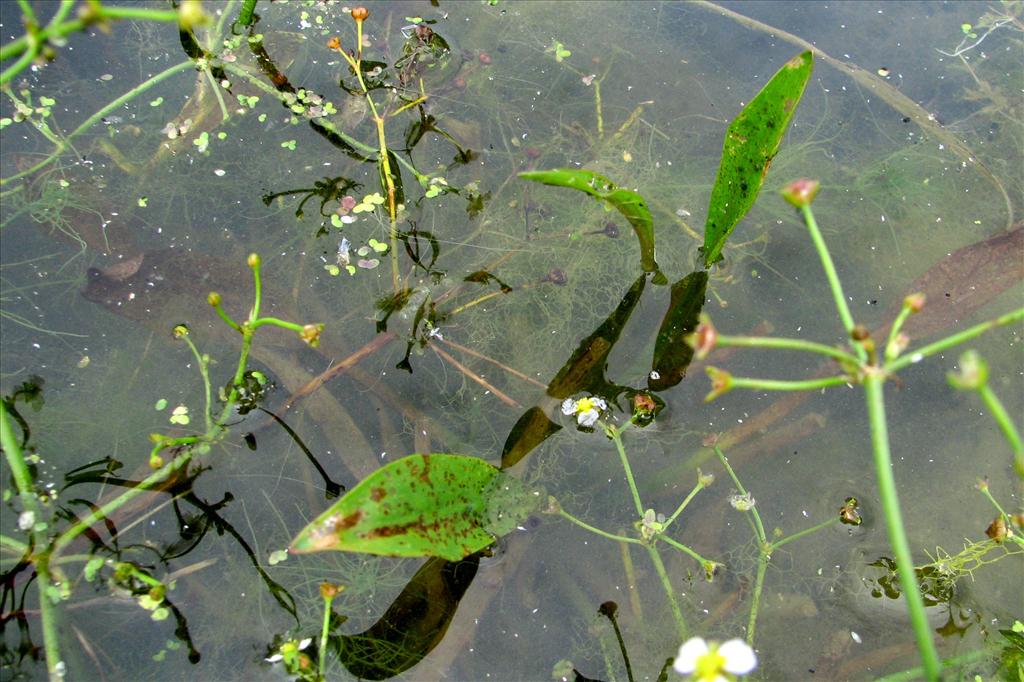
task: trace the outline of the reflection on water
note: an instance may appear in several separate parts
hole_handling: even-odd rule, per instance
[[[779,549],[768,568],[755,641],[765,679],[868,678],[918,665],[900,601],[894,610],[864,587],[865,564],[888,560],[861,394],[844,388],[798,397],[737,390],[707,405],[704,367],[680,341],[703,309],[724,334],[766,334],[841,344],[842,330],[806,231],[776,190],[798,176],[822,180],[815,208],[856,318],[881,337],[906,293],[925,288],[933,301],[912,332],[925,341],[1007,311],[1019,302],[1021,157],[1019,20],[1000,22],[983,3],[834,5],[783,2],[699,4],[501,2],[367,5],[364,78],[387,120],[388,168],[382,171],[374,115],[331,37],[354,49],[354,23],[339,4],[258,4],[255,30],[231,34],[231,18],[198,31],[192,49],[209,52],[209,70],[195,70],[175,29],[147,22],[114,22],[111,34],[72,35],[51,64],[19,75],[3,104],[2,199],[2,386],[5,397],[33,375],[45,380],[41,410],[17,403],[32,432],[40,483],[58,489],[64,524],[146,475],[150,432],[194,433],[168,419],[179,405],[200,422],[205,394],[192,354],[169,333],[181,322],[212,361],[212,395],[232,377],[239,340],[204,301],[213,288],[236,319],[244,318],[253,292],[244,254],[264,256],[265,315],[327,325],[317,350],[284,333],[258,334],[252,359],[275,387],[264,406],[280,414],[296,437],[251,414],[188,476],[128,507],[66,552],[73,597],[64,604],[62,632],[71,677],[261,679],[281,672],[265,661],[286,642],[315,638],[302,655],[319,656],[323,580],[347,587],[333,603],[327,678],[484,679],[549,679],[556,666],[602,680],[627,678],[614,632],[598,607],[613,601],[635,674],[652,679],[681,643],[659,576],[644,550],[593,535],[552,516],[506,537],[502,559],[449,575],[461,562],[405,561],[353,555],[276,555],[325,505],[325,480],[350,488],[380,465],[416,451],[477,455],[547,489],[570,514],[611,533],[632,533],[637,519],[614,444],[561,414],[562,399],[600,395],[619,421],[651,390],[655,420],[624,437],[644,506],[668,516],[697,483],[697,467],[718,477],[673,524],[671,536],[726,568],[709,584],[694,559],[674,550],[661,553],[691,633],[719,640],[745,636],[758,557],[747,522],[727,503],[733,486],[702,440],[715,432],[771,532],[793,533],[829,517],[852,494],[862,501],[865,526],[833,528]],[[995,512],[971,487],[983,476],[1005,507],[1014,496],[1007,445],[973,396],[947,387],[959,350],[909,368],[888,394],[896,478],[918,564],[960,568],[937,642],[944,657],[976,651],[1014,616],[1006,591],[1020,582],[1020,557],[966,564]],[[814,74],[758,201],[725,250],[728,266],[689,276],[727,123],[780,65],[802,49],[793,36],[819,47]],[[638,240],[598,202],[518,179],[519,171],[586,167],[644,195],[654,216],[658,264],[674,286],[655,286],[638,272]],[[4,663],[14,666],[40,638],[37,610],[25,571],[5,583]],[[1020,328],[1002,328],[971,342],[991,364],[990,383],[1014,415],[1024,410],[1013,350]],[[802,354],[716,351],[708,361],[739,376],[801,379],[818,371]],[[167,585],[167,620],[155,622],[139,602],[152,586],[141,576],[99,567],[94,587],[81,577],[88,553],[130,561]],[[52,145],[104,109],[50,164]],[[16,3],[0,3],[4,27],[21,26]],[[395,189],[396,230],[389,230],[390,204],[384,171]],[[145,91],[104,111],[108,104],[142,83]],[[45,668],[25,660],[19,668],[42,679]],[[4,571],[18,558],[4,549]]]

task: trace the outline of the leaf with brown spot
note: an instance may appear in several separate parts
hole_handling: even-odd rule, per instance
[[[289,551],[296,553],[330,550],[341,550],[391,556],[422,557],[431,556],[456,561],[488,546],[494,541],[495,518],[507,524],[509,518],[525,518],[533,509],[512,509],[507,494],[510,484],[497,468],[478,458],[447,454],[416,454],[395,461],[377,470],[352,489],[297,535]]]
[[[726,134],[720,164],[710,198],[703,247],[704,266],[708,267],[721,259],[721,251],[729,235],[754,204],[770,165],[778,149],[812,72],[813,64],[811,51],[798,55],[785,64],[744,108],[731,123]]]

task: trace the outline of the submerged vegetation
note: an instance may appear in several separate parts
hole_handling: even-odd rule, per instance
[[[822,50],[832,36],[798,36],[770,24],[772,10],[750,6],[751,17],[708,3],[655,6],[649,18],[633,4],[573,6],[575,36],[552,34],[551,14],[569,6],[497,1],[448,5],[231,2],[119,7],[71,0],[45,5],[4,2],[2,24],[25,29],[0,47],[3,355],[0,424],[5,526],[0,538],[2,666],[28,678],[250,676],[275,669],[293,679],[520,679],[755,678],[940,678],[944,672],[1011,678],[1024,672],[1024,614],[1013,612],[1024,552],[1024,448],[1019,430],[1024,224],[1019,220],[1021,119],[1015,91],[1023,26],[1016,1],[976,17],[929,17],[928,25],[957,27],[936,55],[963,92],[919,92],[890,66],[863,67]],[[786,50],[737,55],[719,38],[738,29],[780,39]],[[946,97],[953,119],[944,124],[917,102]]]

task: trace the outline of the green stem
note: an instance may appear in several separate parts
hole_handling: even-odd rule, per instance
[[[58,682],[64,679],[64,663],[61,658],[58,634],[57,612],[49,594],[52,583],[49,568],[49,561],[53,555],[52,551],[41,550],[35,554],[26,557],[34,563],[37,577],[36,583],[38,594],[46,660],[48,673],[51,682]],[[39,506],[33,488],[31,475],[9,419],[6,405],[0,400],[0,446],[4,451],[25,510],[32,513],[34,521],[38,521]],[[46,538],[33,528],[30,532],[31,546],[43,548],[46,544]]]
[[[237,23],[246,27],[250,26],[253,22],[257,0],[243,0],[242,6],[239,12]]]
[[[835,376],[823,378],[791,381],[787,380],[775,380],[755,378],[737,377],[731,377],[731,388],[742,388],[773,391],[798,391],[815,390],[850,383],[851,379],[846,376]]]
[[[208,65],[207,67],[202,70],[218,103],[220,109],[222,113],[222,121],[227,121],[230,117],[230,113],[227,108],[225,101],[220,91],[221,87],[220,85],[214,77]]]
[[[98,121],[134,98],[161,82],[181,71],[193,66],[193,62],[185,61],[169,68],[128,91],[120,97],[105,106],[91,116],[73,131],[64,136],[62,143],[57,145],[53,152],[45,158],[29,168],[9,177],[0,179],[0,187],[15,180],[32,174],[49,164],[69,148],[70,141],[92,126]]]
[[[702,483],[698,482],[669,518],[663,523],[663,531],[665,531],[684,510],[700,490],[701,490],[705,487]]]
[[[907,352],[890,362],[885,363],[883,369],[889,373],[894,373],[925,358],[945,351],[950,348],[970,340],[993,328],[1017,322],[1024,320],[1024,306],[991,320],[973,326],[969,328],[912,351]]]
[[[1000,400],[993,390],[985,383],[978,388],[978,392],[986,406],[999,426],[1005,438],[1010,444],[1013,451],[1015,468],[1019,477],[1024,478],[1024,443],[1011,418]]]
[[[208,432],[212,431],[213,427],[212,418],[212,392],[208,369],[208,362],[203,356],[187,334],[183,334],[180,338],[188,345],[196,361],[203,380],[204,386],[205,406],[204,413],[205,425]]]
[[[318,670],[320,679],[325,679],[325,673],[329,628],[333,597],[324,597],[324,607],[323,620],[319,645],[319,663]]]
[[[714,566],[716,562],[707,559],[691,548],[663,534],[658,534],[658,539],[683,552],[701,564],[702,568],[706,570],[708,566]]]
[[[766,572],[770,557],[764,545],[759,545],[760,556],[758,563],[752,599],[751,609],[748,621],[746,641],[749,646],[753,647],[754,640],[756,629],[756,625]]]
[[[620,432],[616,427],[608,425],[603,425],[607,434],[614,442],[622,464],[628,483],[635,505],[637,513],[641,519],[644,515],[644,510],[635,481],[628,458],[623,445]]]
[[[772,542],[771,545],[773,551],[778,548],[813,533],[841,522],[840,516],[836,515],[827,520],[816,525],[790,535],[782,539]]]
[[[834,300],[838,312],[847,335],[847,340],[851,336],[855,324],[851,313],[848,307],[845,296],[832,259],[816,222],[809,202],[800,208],[812,240],[821,260]],[[861,346],[855,346],[856,354],[862,361],[866,360],[866,356]]]
[[[253,274],[254,286],[254,300],[248,320],[251,326],[259,316],[259,312],[261,307],[262,297],[261,275],[259,258],[251,256],[249,258],[252,263],[250,266]],[[276,318],[265,318],[269,320],[273,320]],[[283,322],[278,320],[277,323]]]
[[[716,342],[716,347],[725,346],[780,349],[805,351],[828,356],[841,362],[858,363],[858,358],[843,350],[822,344],[799,339],[768,337],[753,337],[720,335]]]
[[[75,32],[83,30],[90,25],[110,20],[125,19],[135,19],[172,22],[178,22],[178,13],[173,10],[156,10],[132,7],[106,7],[97,3],[86,16],[64,22],[64,18],[69,14],[74,5],[74,0],[63,0],[57,12],[44,29],[29,32],[0,49],[0,62],[9,59],[17,55],[21,55],[17,62],[0,73],[0,85],[6,84],[31,63],[40,53],[47,42],[55,38],[61,38]]]
[[[865,390],[876,474],[890,542],[894,553],[903,594],[906,600],[911,623],[924,668],[925,676],[928,680],[938,680],[940,672],[939,661],[916,578],[913,560],[900,509],[895,479],[893,474],[884,401],[884,377],[879,371],[866,374],[863,383]]]
[[[665,591],[671,609],[677,625],[679,636],[679,641],[686,641],[688,638],[688,628],[677,599],[667,572],[659,554],[655,546],[645,544],[647,550]]]
[[[897,355],[897,350],[895,340],[907,318],[914,312],[905,302],[891,327],[884,350],[884,356],[887,361],[894,359]]]
[[[254,329],[267,325],[276,326],[300,333],[303,331],[303,325],[272,317],[262,317],[251,322],[249,325]]]
[[[746,496],[749,494],[730,465],[727,458],[719,446],[715,445],[714,450],[720,461],[739,491],[741,495]],[[767,543],[767,538],[762,521],[755,506],[752,506],[749,510],[755,522],[755,532],[760,544],[763,545]]]
[[[562,509],[559,509],[559,515],[569,521],[582,528],[605,538],[620,542],[625,542],[635,544],[646,544],[638,538],[633,538],[625,536],[616,535],[590,525]]]

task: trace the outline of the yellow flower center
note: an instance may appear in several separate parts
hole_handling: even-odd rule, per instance
[[[722,673],[726,661],[724,657],[718,653],[717,647],[713,646],[707,653],[697,659],[694,674],[695,679],[705,681],[712,682],[718,678]]]
[[[595,409],[595,403],[593,399],[589,397],[585,397],[580,399],[577,403],[576,408],[576,413],[581,414],[589,411]]]

